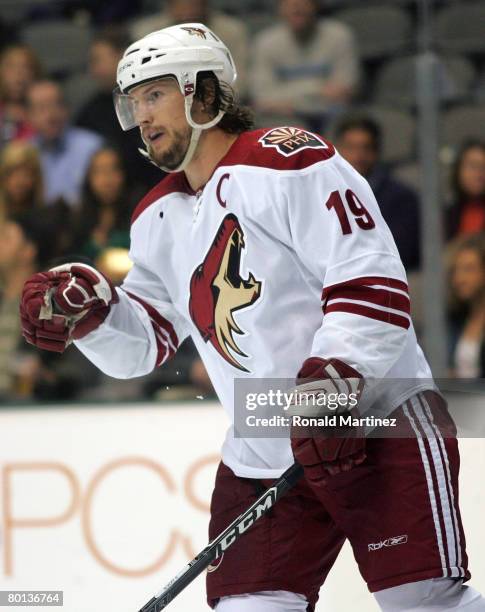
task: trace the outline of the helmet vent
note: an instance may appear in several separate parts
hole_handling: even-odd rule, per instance
[[[127,53],[126,54],[126,55],[130,55],[131,54],[139,51],[139,49],[137,48],[135,49],[133,49]]]
[[[141,64],[145,64],[149,62],[152,58],[151,56],[146,56],[142,58],[141,63]]]

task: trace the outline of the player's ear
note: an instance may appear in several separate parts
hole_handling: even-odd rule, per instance
[[[213,111],[215,103],[216,97],[216,90],[215,83],[213,79],[205,79],[204,83],[203,94],[203,101],[205,110],[209,112]]]
[[[207,121],[210,117],[206,110],[206,106],[203,101],[194,98],[192,105],[191,114],[193,120],[197,123],[202,123]]]

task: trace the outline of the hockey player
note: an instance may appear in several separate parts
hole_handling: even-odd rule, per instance
[[[388,392],[385,401],[410,437],[396,438],[294,438],[238,438],[231,427],[225,440],[211,504],[210,538],[217,534],[254,500],[258,489],[278,476],[297,459],[305,468],[305,478],[212,566],[207,577],[208,602],[219,612],[292,612],[314,609],[318,593],[346,538],[350,540],[359,569],[382,610],[448,610],[485,611],[485,602],[475,590],[462,584],[470,578],[458,502],[458,451],[456,438],[442,436],[437,423],[444,409],[412,326],[405,274],[394,243],[368,184],[324,138],[295,127],[252,130],[250,114],[233,99],[230,88],[237,76],[231,54],[217,36],[202,24],[184,24],[155,32],[129,46],[119,64],[115,104],[122,129],[140,128],[147,157],[169,174],[139,203],[132,218],[131,255],[134,265],[119,289],[92,267],[74,263],[35,275],[26,283],[20,311],[26,340],[44,349],[62,352],[71,341],[104,372],[119,379],[144,375],[170,358],[186,336],[192,335],[223,406],[234,420],[234,381],[239,378],[317,378],[330,389],[341,379],[397,378],[411,381]]]

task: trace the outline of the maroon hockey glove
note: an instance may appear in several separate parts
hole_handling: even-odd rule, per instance
[[[349,470],[365,460],[365,441],[363,427],[339,426],[338,421],[340,416],[348,415],[358,417],[358,410],[350,405],[355,402],[346,403],[345,398],[355,392],[356,404],[363,387],[363,379],[358,372],[338,359],[324,359],[313,357],[305,361],[297,377],[298,393],[311,394],[315,397],[331,394],[341,394],[342,405],[332,410],[327,406],[313,410],[314,416],[337,416],[337,426],[297,427],[293,426],[291,432],[291,444],[295,458],[304,468],[306,478],[313,484],[324,485],[330,476]],[[291,413],[309,416],[307,409],[295,406]]]
[[[62,353],[73,339],[81,339],[100,325],[109,313],[111,305],[119,300],[111,281],[92,267],[78,262],[59,266],[48,271],[35,274],[24,284],[20,307],[20,313],[23,335],[28,342],[42,349]]]

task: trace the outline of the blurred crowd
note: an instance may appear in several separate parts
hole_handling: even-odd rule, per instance
[[[207,397],[213,390],[192,343],[187,340],[171,362],[147,377],[130,381],[114,381],[101,374],[72,346],[61,356],[31,350],[20,336],[18,305],[23,283],[33,272],[74,259],[92,263],[121,285],[130,265],[128,258],[130,215],[143,194],[162,178],[162,173],[139,154],[140,138],[136,130],[121,132],[111,100],[117,64],[127,44],[151,31],[179,22],[204,22],[232,49],[238,70],[238,95],[255,108],[257,126],[292,124],[312,129],[332,138],[341,154],[369,181],[396,241],[419,305],[420,253],[419,169],[416,158],[416,110],[414,72],[418,15],[414,2],[383,3],[372,8],[347,0],[267,0],[257,5],[229,0],[114,1],[101,3],[90,0],[59,0],[34,3],[5,0],[0,20],[0,400],[107,400],[186,397]],[[443,259],[448,281],[449,376],[477,378],[485,375],[485,41],[472,45],[472,35],[464,34],[461,49],[454,27],[449,35],[456,46],[441,55],[442,149],[443,232],[447,246]],[[446,11],[452,12],[457,2],[439,2],[441,32],[446,41]],[[479,2],[459,2],[473,10],[480,10]],[[420,326],[418,306],[415,323]]]

